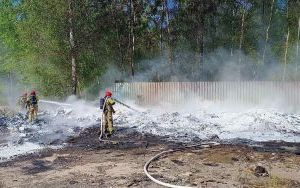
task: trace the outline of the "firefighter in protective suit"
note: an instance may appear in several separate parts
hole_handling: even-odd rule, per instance
[[[27,93],[24,93],[23,95],[19,97],[18,101],[18,105],[20,109],[18,110],[22,111],[27,109],[28,108],[27,97],[28,97]]]
[[[27,102],[28,104],[29,114],[28,112],[29,116],[28,114],[29,118],[30,123],[31,122],[35,119],[36,119],[38,111],[38,98],[35,91],[33,90],[28,98]]]
[[[105,93],[103,108],[103,118],[102,118],[104,129],[103,131],[108,134],[106,135],[109,137],[114,133],[113,122],[113,113],[115,113],[115,111],[113,107],[114,104],[115,106],[115,102],[112,98],[112,94],[111,91],[107,90]],[[100,132],[102,131],[100,127]]]

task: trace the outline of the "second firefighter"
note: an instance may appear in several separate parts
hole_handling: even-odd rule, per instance
[[[112,92],[107,90],[105,93],[105,97],[101,99],[100,100],[100,109],[104,110],[103,111],[102,118],[102,125],[100,129],[100,134],[103,130],[105,134],[106,133],[109,138],[114,132],[113,121],[113,115],[115,112],[113,105],[115,105],[115,101],[112,98]]]

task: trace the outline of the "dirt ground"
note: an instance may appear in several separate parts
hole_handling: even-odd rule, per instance
[[[182,147],[182,144],[174,143],[161,138],[150,135],[145,135],[126,129],[119,129],[116,135],[111,138],[112,142],[99,142],[97,138],[97,128],[91,128],[86,130],[78,137],[68,139],[68,146],[63,149],[57,150],[47,149],[38,153],[18,157],[12,161],[0,164],[0,187],[113,187],[143,187],[148,188],[161,187],[149,180],[143,172],[143,166],[149,159],[161,151],[172,148]],[[152,175],[160,180],[173,184],[200,187],[292,187],[300,187],[300,156],[289,152],[272,152],[258,151],[247,146],[229,145],[224,145],[220,145],[204,149],[194,148],[175,152],[162,157],[150,165],[149,171]],[[258,165],[265,168],[267,172],[257,170]]]

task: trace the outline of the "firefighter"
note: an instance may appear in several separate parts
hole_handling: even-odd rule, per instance
[[[108,90],[106,90],[104,99],[103,97],[102,99],[102,103],[100,99],[100,107],[103,111],[103,118],[102,118],[104,129],[103,131],[106,133],[107,133],[107,137],[109,137],[114,133],[113,122],[113,113],[115,113],[113,106],[115,103],[115,102],[112,98],[112,92]],[[102,131],[100,127],[100,134],[101,132]]]
[[[27,100],[29,113],[28,112],[29,116],[29,121],[31,122],[35,119],[37,118],[38,106],[38,98],[35,91],[33,90]]]
[[[20,111],[26,110],[28,108],[27,97],[28,97],[27,93],[24,93],[23,95],[19,97],[18,102],[18,106],[20,107]]]

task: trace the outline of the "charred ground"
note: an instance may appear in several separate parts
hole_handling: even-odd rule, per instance
[[[175,148],[180,148],[189,143],[178,143],[170,141],[168,137],[159,137],[148,134],[143,134],[127,128],[119,128],[115,135],[109,141],[103,142],[99,142],[98,137],[98,127],[86,128],[79,136],[68,138],[66,147],[57,150],[51,149],[46,149],[34,154],[20,156],[11,161],[0,164],[1,187],[106,187],[160,187],[148,179],[143,172],[144,163],[160,151]],[[195,148],[180,151],[173,153],[154,162],[150,167],[150,173],[160,180],[175,184],[182,185],[209,187],[237,187],[243,185],[250,187],[300,187],[300,176],[299,171],[300,161],[299,152],[300,144],[295,144],[278,142],[260,143],[254,144],[248,141],[241,142],[235,141],[231,144],[227,141],[219,146],[202,150]],[[256,175],[256,166],[262,166],[269,174],[265,176]]]

